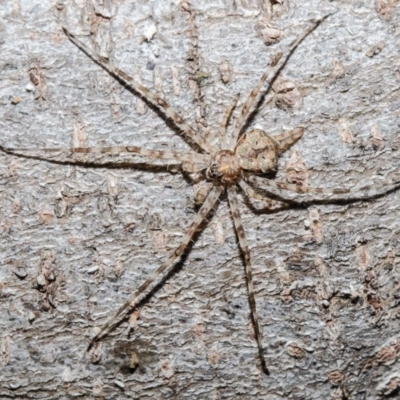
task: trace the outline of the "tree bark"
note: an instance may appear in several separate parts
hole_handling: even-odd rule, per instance
[[[150,166],[139,159],[124,155],[73,158],[69,152],[54,156],[41,152],[38,159],[0,154],[1,245],[0,296],[1,355],[0,398],[189,399],[394,399],[400,391],[399,281],[400,193],[396,191],[372,200],[337,204],[319,204],[272,212],[241,195],[241,213],[252,257],[256,299],[270,376],[262,374],[251,319],[243,264],[225,196],[179,264],[143,305],[87,353],[94,328],[105,323],[178,244],[197,211],[193,198],[197,187],[177,163],[158,162]],[[65,27],[111,62],[164,98],[211,141],[218,140],[220,121],[237,92],[242,96],[233,118],[276,54],[284,50],[317,18],[337,10],[301,43],[250,120],[247,129],[258,127],[273,136],[302,126],[306,130],[301,140],[281,157],[275,180],[327,188],[362,186],[398,178],[400,107],[399,10],[394,0],[348,2],[228,0],[212,1],[37,1],[15,0],[1,3],[1,145],[12,148],[142,146],[163,150],[190,151],[196,150],[161,113],[121,85],[68,40],[60,26]]]

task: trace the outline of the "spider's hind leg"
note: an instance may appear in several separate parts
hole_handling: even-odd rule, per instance
[[[235,230],[239,241],[239,245],[242,251],[245,263],[246,275],[250,307],[253,324],[258,347],[262,370],[267,376],[269,373],[266,364],[263,347],[263,340],[257,312],[254,291],[253,279],[250,252],[248,246],[246,236],[244,231],[238,203],[236,187],[231,185],[228,189],[228,198],[234,222]]]
[[[270,198],[266,196],[261,195],[243,180],[238,183],[241,188],[245,193],[248,198],[251,198],[259,202],[262,202],[264,206],[264,209],[269,210],[279,210],[284,209],[289,207],[289,204],[281,201],[277,201]]]
[[[141,285],[125,304],[120,307],[112,318],[101,327],[100,327],[88,346],[88,350],[102,337],[114,327],[122,315],[135,309],[155,288],[159,284],[163,283],[170,272],[169,268],[175,261],[179,257],[183,254],[197,230],[203,222],[208,214],[214,207],[224,188],[222,187],[214,187],[210,192],[200,209],[192,221],[184,236],[181,240],[179,245],[170,253],[166,261]]]

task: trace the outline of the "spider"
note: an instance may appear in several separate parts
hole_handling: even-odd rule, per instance
[[[260,129],[243,132],[250,115],[257,110],[260,96],[265,95],[299,44],[332,14],[328,14],[312,23],[291,45],[285,53],[278,53],[247,98],[235,123],[231,134],[226,130],[239,98],[237,94],[223,116],[219,127],[220,145],[212,144],[188,124],[166,101],[149,90],[116,67],[107,59],[97,54],[78,39],[65,28],[62,28],[70,41],[117,80],[156,107],[182,131],[186,137],[197,144],[199,151],[187,153],[171,151],[160,151],[134,146],[98,148],[35,148],[31,149],[0,147],[3,152],[18,156],[27,157],[25,152],[37,150],[51,152],[68,151],[72,153],[117,153],[126,152],[157,159],[171,160],[182,164],[185,171],[201,173],[204,180],[211,182],[212,186],[178,246],[170,254],[162,265],[139,287],[106,324],[99,328],[88,346],[88,350],[115,325],[124,313],[128,315],[153,290],[158,283],[163,282],[177,260],[184,252],[195,234],[222,194],[226,191],[239,244],[244,259],[251,315],[263,373],[269,374],[265,358],[262,336],[257,313],[253,284],[251,258],[239,210],[237,192],[237,186],[249,197],[262,202],[270,209],[286,207],[295,202],[307,204],[317,199],[294,200],[284,192],[293,192],[297,194],[317,194],[328,195],[328,201],[341,201],[344,197],[331,198],[335,194],[339,195],[358,192],[354,199],[375,197],[396,189],[400,184],[393,182],[377,187],[325,189],[282,183],[259,176],[268,173],[276,171],[278,157],[302,137],[304,129],[300,128],[272,137]],[[249,183],[255,184],[264,190],[263,194],[258,193]],[[261,91],[264,85],[268,85],[265,91]]]

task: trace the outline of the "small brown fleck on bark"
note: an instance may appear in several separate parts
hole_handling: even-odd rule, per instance
[[[65,199],[61,197],[61,198],[56,199],[54,203],[54,214],[55,214],[57,218],[62,218],[66,216],[68,211],[68,204],[66,200],[65,202]]]
[[[102,342],[95,342],[92,346],[91,348],[86,355],[86,356],[92,364],[96,364],[101,360],[102,354],[102,349],[103,345]]]
[[[163,377],[167,379],[171,379],[174,376],[175,372],[171,361],[169,360],[165,360],[161,361],[161,372]]]
[[[398,0],[375,0],[375,9],[378,14],[380,18],[386,21],[390,20],[394,11],[394,8]]]
[[[117,260],[115,264],[114,272],[116,276],[116,277],[120,277],[122,275],[124,268],[123,263],[119,260]]]
[[[147,113],[148,108],[144,101],[141,98],[137,97],[136,101],[136,105],[135,107],[136,111],[139,115],[143,115]],[[137,83],[142,84],[141,75],[140,76],[140,71],[141,70],[137,69],[135,74],[134,74],[133,78]]]
[[[360,266],[363,274],[363,281],[370,290],[375,288],[376,282],[375,283],[376,274],[373,267],[374,263],[373,257],[367,245],[360,245],[356,251],[359,257]],[[377,302],[371,297],[373,303]],[[373,292],[371,292],[373,296]]]
[[[365,55],[371,58],[378,54],[382,51],[384,47],[384,43],[383,41],[379,41],[376,45],[371,46],[366,52]]]
[[[375,150],[379,150],[383,148],[384,146],[384,142],[382,134],[379,128],[375,123],[372,127],[371,132],[371,143],[373,147]]]
[[[92,390],[93,398],[95,400],[104,400],[103,383],[101,379],[99,378],[94,382],[93,387],[93,392]]]
[[[291,357],[299,359],[303,358],[305,354],[305,352],[302,348],[297,345],[292,343],[286,349],[287,352]]]
[[[340,135],[344,143],[351,144],[354,142],[354,138],[352,133],[346,122],[342,122],[341,124],[340,131]]]
[[[153,244],[157,251],[161,253],[165,253],[167,251],[166,246],[166,241],[167,243],[166,237],[163,231],[159,230],[155,230],[157,231],[152,231]]]
[[[271,14],[271,18],[279,18],[284,14],[288,12],[290,8],[289,0],[268,0],[267,2],[271,4],[272,9],[270,13]]]
[[[1,355],[1,361],[3,366],[7,365],[10,361],[11,354],[10,347],[10,337],[6,334],[3,333],[3,337],[1,341],[1,349],[0,347]]]
[[[173,66],[171,67],[172,75],[172,82],[174,93],[177,96],[181,94],[181,87],[179,70],[177,67]]]
[[[288,110],[296,107],[301,104],[301,94],[298,88],[297,83],[287,78],[281,76],[273,83],[272,89],[275,93],[274,100],[276,107],[284,110]]]
[[[118,177],[114,174],[109,172],[107,175],[107,190],[109,194],[113,196],[117,196],[119,192],[118,181]]]
[[[16,105],[22,101],[22,98],[19,96],[15,96],[11,98],[11,104]]]
[[[54,216],[54,214],[53,210],[49,205],[45,204],[39,208],[38,213],[39,219],[43,224],[47,224],[51,222]]]
[[[38,90],[39,94],[38,98],[41,100],[45,100],[45,93],[47,88],[45,82],[42,72],[42,70],[38,63],[39,62],[34,61],[31,65],[30,69],[29,70],[29,78],[30,80]]]
[[[115,119],[117,121],[119,120],[121,116],[120,112],[119,99],[117,91],[114,82],[113,87],[113,88],[110,95],[110,105],[112,113],[113,119]]]
[[[221,62],[219,66],[220,77],[223,83],[226,84],[230,82],[231,80],[231,73],[232,75],[231,67],[228,61],[225,60]]]
[[[380,350],[377,354],[375,358],[378,363],[381,364],[385,364],[389,363],[394,360],[397,359],[400,353],[400,344],[397,340],[395,343],[391,343]]]
[[[338,370],[334,370],[329,373],[329,377],[328,378],[332,385],[337,386],[341,384],[343,380],[343,374]]]
[[[76,121],[75,125],[74,126],[73,143],[73,147],[82,148],[88,147],[87,146],[87,135],[85,129],[81,121]]]
[[[333,63],[333,70],[331,74],[332,78],[335,79],[335,80],[344,76],[346,72],[346,70],[342,64],[337,60],[334,60]]]
[[[266,45],[270,45],[274,44],[278,42],[282,39],[283,35],[283,30],[273,26],[270,21],[264,19],[260,19],[256,25],[256,30],[259,37],[263,40]]]
[[[136,369],[139,364],[139,358],[136,352],[132,352],[131,355],[129,363],[129,367],[133,370],[134,369]]]
[[[153,71],[154,86],[156,90],[156,94],[162,98],[164,97],[163,90],[163,84],[161,68],[159,67],[155,67]]]
[[[291,156],[287,161],[285,165],[285,174],[287,182],[302,186],[307,186],[308,182],[308,170],[299,152],[294,151]]]
[[[323,239],[322,227],[321,226],[318,209],[314,208],[310,208],[309,215],[309,217],[311,225],[312,235],[316,243],[322,243]]]
[[[214,351],[212,351],[208,353],[207,358],[210,364],[214,367],[216,367],[217,366],[220,359],[220,354]]]

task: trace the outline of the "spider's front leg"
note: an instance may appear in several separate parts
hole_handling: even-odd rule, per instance
[[[245,125],[248,118],[251,114],[252,108],[258,97],[262,86],[267,82],[268,85],[264,95],[266,95],[270,89],[271,85],[285,65],[300,43],[322,23],[326,19],[333,14],[329,14],[313,22],[313,24],[302,34],[295,40],[285,54],[279,53],[275,56],[267,70],[262,76],[257,84],[252,90],[242,108],[241,112],[234,129],[231,141],[231,147],[235,146],[242,130]]]
[[[288,132],[275,136],[273,136],[273,140],[275,140],[278,144],[278,146],[277,151],[279,155],[283,153],[287,150],[303,136],[304,132],[304,128],[300,127]]]
[[[137,82],[123,71],[116,67],[108,60],[98,54],[83,43],[72,34],[64,27],[63,28],[64,32],[72,43],[73,43],[87,55],[115,78],[161,110],[166,116],[172,120],[175,125],[179,128],[202,149],[209,154],[213,154],[216,149],[203,137],[184,120],[173,107],[172,107],[162,98],[152,92],[141,84]]]
[[[35,158],[38,152],[49,153],[66,153],[70,155],[79,154],[114,154],[129,153],[152,159],[163,159],[183,163],[188,170],[200,170],[205,168],[210,162],[211,158],[208,154],[192,153],[186,153],[171,151],[162,151],[145,148],[137,146],[111,147],[88,148],[84,147],[76,148],[11,148],[0,146],[0,151],[11,155],[28,158],[30,157]],[[55,160],[48,159],[49,163],[50,162]]]
[[[239,92],[234,98],[234,99],[229,107],[228,107],[220,124],[220,133],[221,149],[225,149],[229,147],[229,144],[231,140],[231,138],[227,136],[227,127],[228,123],[233,111],[236,106],[240,96]]]

